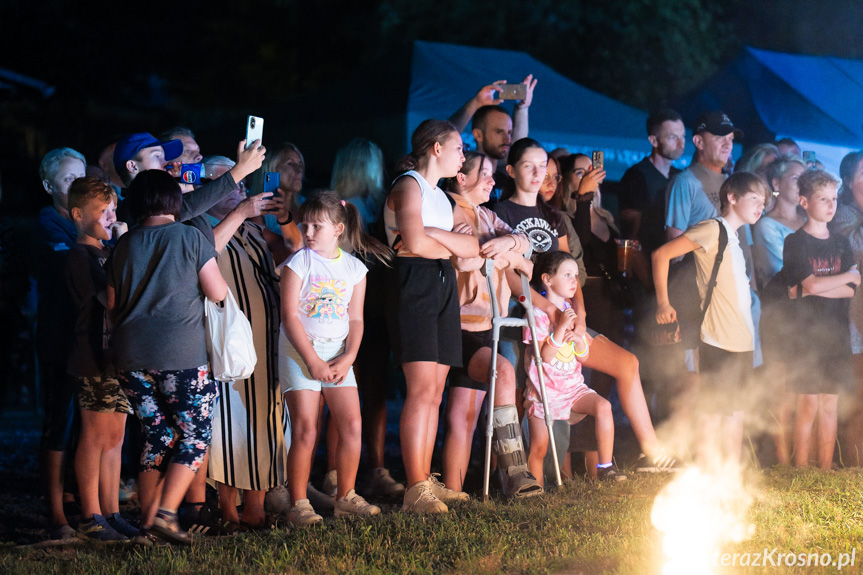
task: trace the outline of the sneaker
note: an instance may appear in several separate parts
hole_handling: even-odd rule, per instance
[[[56,527],[52,527],[49,531],[49,539],[55,541],[70,541],[77,538],[76,530],[67,524]]]
[[[434,494],[436,498],[445,503],[456,501],[470,501],[470,496],[466,493],[449,489],[441,482],[437,478],[441,474],[431,474],[428,479],[432,493]]]
[[[129,523],[118,512],[104,518],[107,522],[114,530],[131,539],[140,534],[140,530]]]
[[[641,454],[636,463],[635,470],[638,473],[660,473],[675,472],[680,470],[680,465],[676,458],[670,455],[663,449],[660,453],[652,458],[650,458],[644,454]]]
[[[236,534],[236,530],[230,528],[225,521],[223,521],[221,515],[217,510],[213,510],[207,503],[199,504],[191,504],[183,503],[178,510],[177,517],[180,527],[189,534],[211,536],[228,536]]]
[[[168,542],[183,545],[190,545],[192,540],[190,533],[182,529],[179,522],[176,514],[163,514],[160,510],[157,514],[150,529],[151,533]]]
[[[121,480],[119,487],[119,503],[126,503],[137,499],[136,485],[134,479],[130,479],[126,481]]]
[[[139,535],[132,538],[131,542],[136,545],[147,547],[166,546],[170,546],[169,542],[157,536],[148,529],[141,528],[139,531]]]
[[[392,478],[388,469],[380,467],[372,470],[370,479],[366,487],[365,492],[370,495],[385,496],[395,496],[405,493],[405,486]]]
[[[311,504],[309,499],[303,499],[297,501],[295,505],[291,508],[287,514],[287,518],[291,525],[295,527],[302,527],[323,523],[323,517],[317,514]]]
[[[123,535],[110,526],[102,515],[95,514],[91,520],[84,520],[80,523],[76,532],[76,536],[81,539],[86,541],[100,543],[114,543],[128,541],[127,537]]]
[[[611,467],[597,469],[597,481],[617,482],[627,481],[627,475],[620,473],[613,464]]]
[[[264,507],[266,512],[272,515],[283,515],[288,513],[291,507],[289,492],[285,484],[281,484],[268,490],[265,496]]]
[[[337,470],[334,469],[327,472],[324,478],[322,486],[322,492],[326,495],[335,499],[337,492]]]
[[[318,490],[309,482],[307,486],[307,497],[314,508],[324,510],[332,510],[335,506],[335,500],[334,496],[331,496]]]
[[[430,480],[419,482],[407,489],[404,496],[403,511],[414,513],[427,513],[431,514],[444,513],[448,511],[447,505],[435,496],[432,490]]]
[[[334,513],[335,517],[348,516],[373,516],[379,514],[382,510],[377,506],[369,503],[352,488],[344,498],[336,501]]]

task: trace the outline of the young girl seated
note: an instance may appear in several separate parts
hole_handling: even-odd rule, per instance
[[[587,358],[590,342],[589,336],[576,336],[575,331],[575,312],[566,301],[574,296],[578,288],[578,270],[575,258],[567,252],[553,251],[538,257],[533,276],[536,289],[544,294],[547,299],[562,312],[554,322],[541,309],[534,307],[536,334],[540,347],[548,406],[553,420],[568,420],[570,424],[578,422],[585,414],[595,417],[599,457],[597,467],[597,478],[606,481],[621,481],[627,479],[612,463],[614,425],[610,403],[585,385],[581,364]],[[542,478],[543,462],[548,446],[548,431],[544,421],[545,414],[540,393],[537,369],[533,359],[533,346],[528,344],[525,361],[529,379],[525,392],[525,407],[530,435],[528,465],[532,473],[538,478]],[[524,342],[530,344],[531,336],[529,329],[524,327]]]
[[[361,452],[361,414],[356,382],[352,367],[363,335],[363,306],[367,269],[359,260],[339,247],[387,258],[389,251],[385,246],[362,234],[358,212],[352,204],[342,202],[334,192],[325,192],[303,204],[300,214],[305,247],[294,254],[283,269],[281,277],[281,318],[283,335],[280,342],[279,371],[281,387],[290,414],[292,437],[288,458],[288,486],[292,506],[287,518],[295,526],[311,525],[322,521],[309,502],[306,493],[316,436],[320,396],[324,396],[337,430],[337,492],[334,515],[370,516],[380,513],[380,508],[367,502],[353,490]]]

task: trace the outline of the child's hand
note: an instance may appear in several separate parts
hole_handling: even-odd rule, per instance
[[[851,275],[851,279],[850,283],[856,286],[861,286],[861,276],[856,264],[853,264],[847,273]]]
[[[308,364],[308,368],[313,379],[326,383],[331,383],[335,381],[334,374],[329,364],[319,358],[317,358]]]
[[[343,354],[329,362],[329,367],[333,375],[333,383],[338,384],[336,385],[343,383],[353,363]]]
[[[666,303],[658,305],[655,317],[658,324],[667,324],[675,322],[677,320],[676,311],[669,303]]]
[[[559,313],[556,321],[554,331],[559,334],[564,334],[564,331],[574,329],[576,317],[574,310],[569,308]]]
[[[114,239],[118,239],[124,234],[128,231],[128,226],[126,222],[119,221],[115,221],[109,228],[110,235]]]

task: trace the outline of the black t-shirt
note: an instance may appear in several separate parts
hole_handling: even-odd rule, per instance
[[[620,182],[618,196],[620,210],[635,210],[641,213],[641,220],[638,239],[649,253],[665,243],[665,230],[664,226],[666,209],[665,191],[671,178],[681,171],[671,166],[668,179],[646,158],[643,160],[632,166],[625,172]]]
[[[795,322],[802,340],[808,342],[805,347],[811,350],[820,352],[820,356],[850,354],[849,310],[850,298],[828,298],[817,296],[806,296],[802,300],[793,302]],[[848,271],[854,263],[853,255],[847,237],[832,232],[828,239],[815,238],[801,229],[785,238],[783,257],[783,266],[789,286],[794,286],[813,274],[818,277],[836,275]]]
[[[492,209],[501,219],[515,230],[526,234],[530,239],[534,253],[541,253],[559,250],[559,238],[566,236],[566,229],[562,214],[557,210],[549,206],[547,208],[550,218],[546,218],[539,206],[521,206],[508,199],[496,203]]]
[[[66,263],[66,281],[70,295],[75,305],[76,318],[75,322],[74,339],[68,365],[69,373],[77,377],[94,377],[114,374],[107,352],[109,333],[105,307],[98,299],[99,294],[104,292],[106,287],[106,276],[103,266],[110,254],[110,248],[100,248],[75,243],[69,251]]]

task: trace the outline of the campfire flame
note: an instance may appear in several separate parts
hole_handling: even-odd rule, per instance
[[[663,535],[663,549],[666,562],[662,571],[663,575],[687,575],[708,574],[713,572],[717,556],[726,545],[740,543],[752,535],[755,527],[745,521],[746,512],[753,500],[744,487],[739,466],[724,466],[708,472],[695,467],[688,469],[663,489],[655,500],[651,518],[653,524]]]

